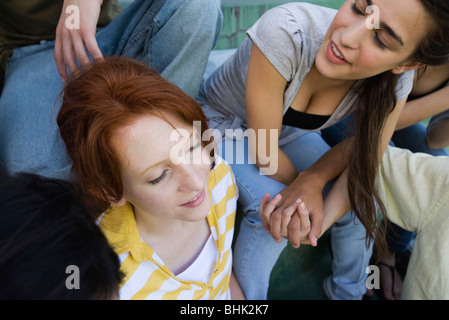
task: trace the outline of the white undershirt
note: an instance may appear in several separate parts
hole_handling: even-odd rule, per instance
[[[200,253],[194,261],[183,271],[179,274],[175,275],[178,279],[186,281],[197,281],[201,282],[208,283],[218,259],[218,249],[216,245],[215,241],[211,233],[203,248]],[[231,295],[229,287],[228,289],[224,294],[218,295],[214,298],[217,300],[231,300]],[[141,238],[142,242],[144,240]]]
[[[218,258],[218,249],[211,233],[208,239],[201,252],[195,260],[189,267],[179,274],[175,276],[181,280],[192,281],[198,281],[208,283],[211,275],[213,271]],[[229,288],[224,294],[218,295],[214,298],[217,300],[231,300],[231,293]]]
[[[190,281],[199,281],[207,283],[209,280],[214,268],[217,261],[218,254],[218,250],[214,240],[211,233],[208,239],[200,253],[194,261],[183,271],[175,276],[181,280]]]

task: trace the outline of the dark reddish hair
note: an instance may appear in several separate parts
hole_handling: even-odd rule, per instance
[[[94,63],[82,72],[76,75],[65,85],[63,92],[62,105],[57,118],[58,126],[68,154],[72,161],[72,171],[75,175],[83,193],[87,196],[90,204],[94,204],[100,211],[105,210],[111,202],[117,202],[122,198],[123,190],[118,157],[111,143],[111,139],[117,130],[130,124],[141,116],[151,114],[167,120],[161,112],[169,112],[188,125],[193,125],[194,121],[201,121],[201,137],[208,127],[206,118],[199,104],[175,85],[162,78],[156,71],[133,59],[122,57],[107,57],[103,61]]]

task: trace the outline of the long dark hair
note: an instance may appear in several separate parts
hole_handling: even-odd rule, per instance
[[[376,238],[381,239],[385,238],[386,231],[384,224],[380,224],[380,220],[385,217],[385,208],[376,190],[375,185],[380,158],[379,149],[381,134],[387,118],[396,105],[396,95],[395,88],[398,81],[398,75],[388,71],[365,80],[359,92],[360,98],[355,113],[357,124],[354,134],[353,151],[350,158],[348,177],[348,191],[351,207],[354,213],[366,228],[367,244]],[[377,241],[376,243],[379,254],[385,253],[386,245],[385,241]],[[382,215],[378,216],[377,211],[378,207]]]
[[[377,239],[376,246],[380,256],[386,251],[385,235],[386,231],[386,224],[381,224],[379,220],[386,219],[385,208],[375,189],[375,185],[380,159],[379,149],[381,134],[387,118],[396,105],[397,101],[395,90],[398,80],[398,76],[389,71],[383,73],[364,80],[364,84],[359,91],[360,97],[356,110],[357,125],[355,131],[353,152],[349,161],[348,190],[352,210],[366,228],[367,244],[372,240]],[[408,60],[414,61],[433,66],[439,65],[449,62],[449,1],[443,0],[419,0],[431,18],[432,22],[429,32]]]

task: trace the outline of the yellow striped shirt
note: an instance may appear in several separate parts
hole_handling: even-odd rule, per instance
[[[231,250],[234,228],[238,191],[231,168],[222,158],[216,156],[215,165],[209,176],[209,191],[211,199],[211,207],[207,220],[210,227],[212,236],[218,249],[218,257],[208,282],[182,280],[177,278],[151,248],[141,240],[135,221],[132,207],[129,203],[120,207],[110,207],[106,213],[98,220],[99,224],[111,245],[120,258],[122,271],[126,274],[121,284],[119,293],[120,299],[134,299],[138,300],[149,299],[166,299],[173,300],[177,299],[188,300],[220,298],[228,293],[232,264],[232,254]]]

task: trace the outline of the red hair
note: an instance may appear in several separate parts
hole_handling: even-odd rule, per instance
[[[107,57],[103,61],[94,63],[83,72],[72,78],[63,89],[62,105],[57,118],[58,126],[68,154],[72,161],[72,171],[75,175],[83,193],[101,210],[105,210],[111,202],[117,202],[122,198],[123,190],[118,157],[111,144],[111,138],[117,130],[132,123],[136,119],[144,115],[152,114],[166,120],[161,111],[169,112],[188,125],[193,125],[194,121],[201,121],[201,138],[208,127],[206,118],[199,104],[175,85],[162,78],[156,71],[133,59],[122,57]]]

